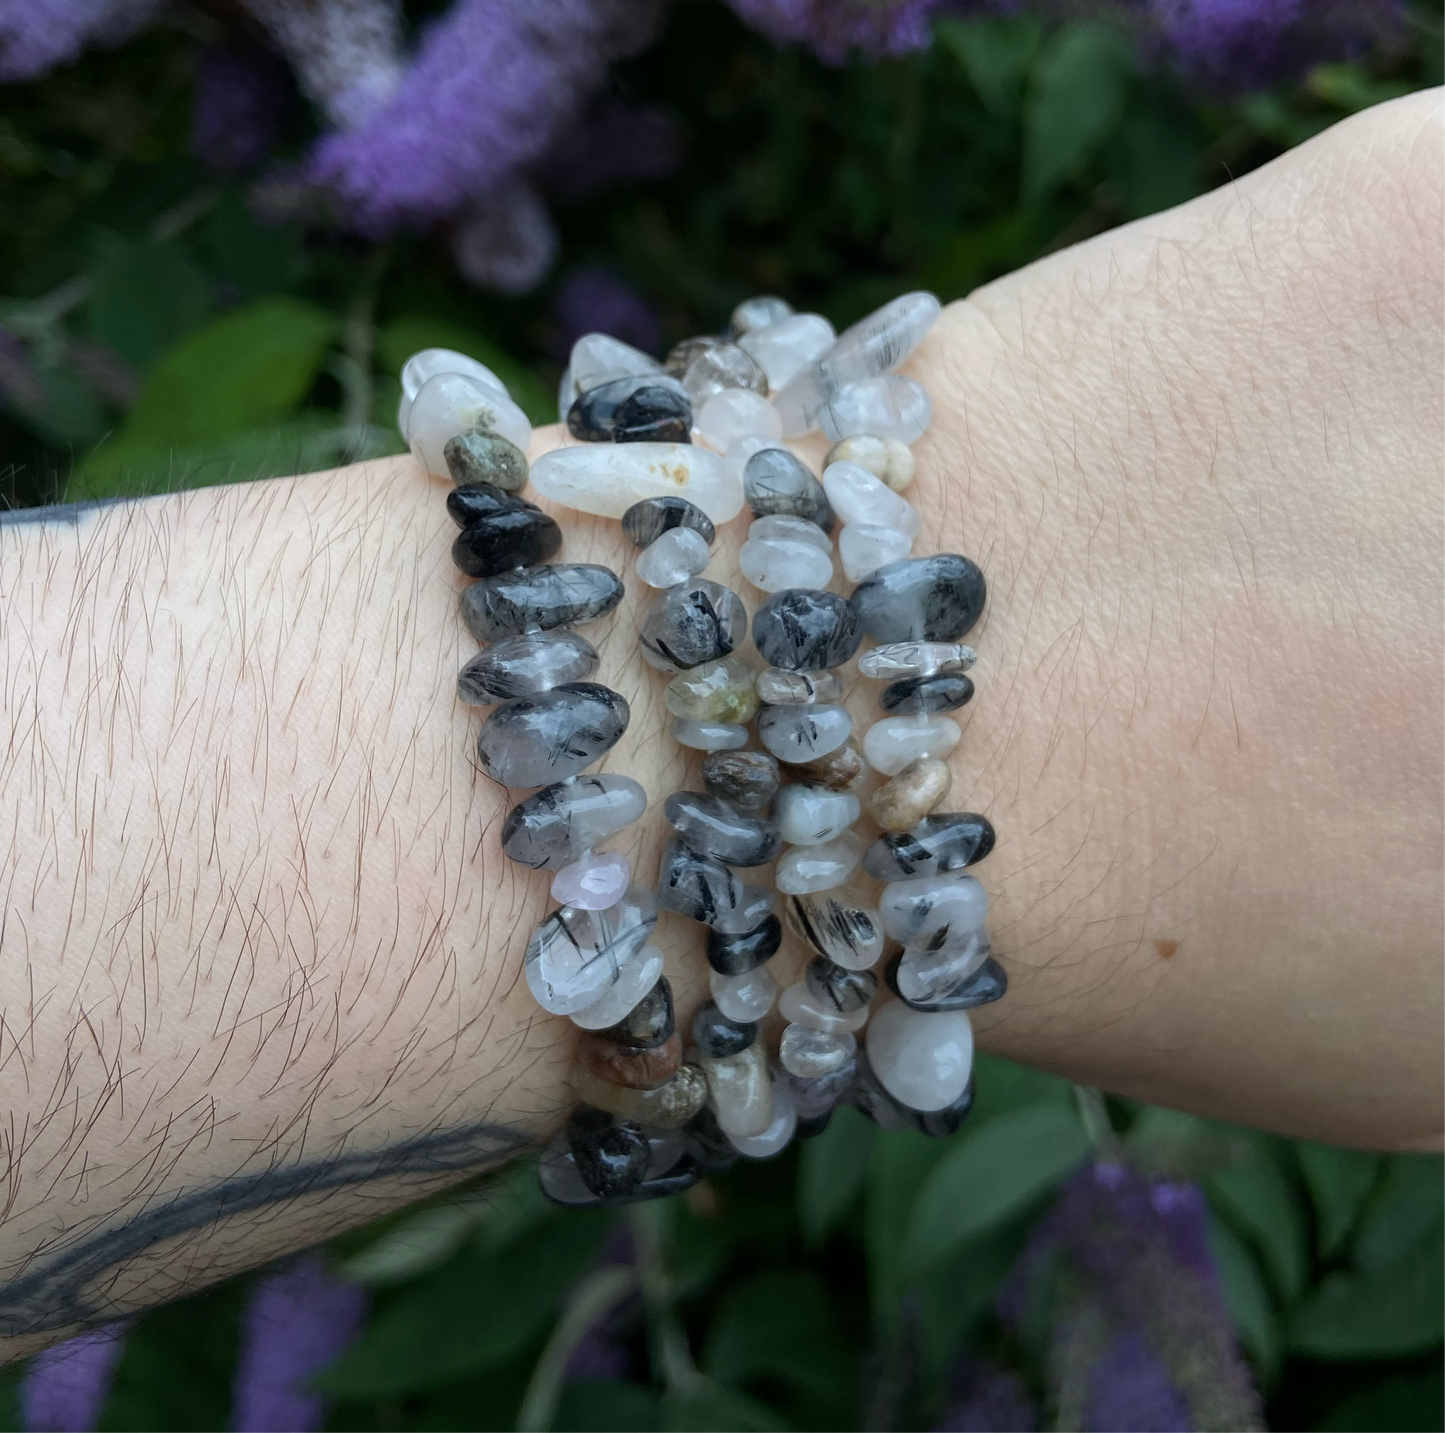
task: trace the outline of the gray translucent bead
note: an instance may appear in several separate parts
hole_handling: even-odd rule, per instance
[[[771,295],[762,295],[745,299],[735,307],[729,321],[729,331],[736,337],[766,327],[792,315],[794,311],[791,305],[783,298]]]
[[[846,329],[817,362],[825,377],[839,384],[884,374],[900,366],[921,342],[942,311],[937,296],[925,291],[913,291],[892,300]]]
[[[969,559],[957,554],[938,554],[932,556],[906,559],[882,566],[855,588],[851,599],[864,632],[880,643],[899,643],[907,641],[952,642],[966,633],[981,617],[986,597],[986,582],[980,569]]]
[[[962,869],[984,859],[993,850],[996,832],[987,818],[972,812],[946,812],[928,815],[909,831],[886,834],[874,842],[865,855],[864,867],[871,876],[887,882],[903,882]]]
[[[783,839],[792,845],[817,845],[831,840],[853,825],[860,813],[860,799],[854,794],[799,784],[791,784],[783,787],[778,799],[775,812],[778,829]]]
[[[822,485],[800,460],[785,448],[771,447],[756,452],[748,459],[743,471],[745,497],[753,516],[784,515],[804,519],[814,524],[826,533],[832,531],[836,518]]]
[[[832,1036],[794,1023],[785,1029],[779,1046],[779,1062],[788,1073],[801,1079],[812,1079],[832,1074],[842,1069],[856,1057],[856,1039],[850,1032]]]
[[[458,695],[463,702],[480,705],[491,704],[552,689],[560,684],[585,680],[596,670],[599,658],[595,648],[579,634],[566,631],[547,633],[527,633],[502,639],[472,658],[458,676]]]
[[[755,689],[759,700],[770,705],[812,705],[820,703],[836,703],[842,699],[843,685],[837,674],[831,671],[790,671],[772,666],[758,674],[755,680]]]
[[[765,809],[779,788],[780,774],[777,760],[766,752],[720,752],[710,755],[702,762],[701,776],[709,792],[741,811],[757,811]]]
[[[804,543],[816,547],[823,553],[831,555],[833,548],[833,541],[822,528],[808,519],[781,514],[772,514],[756,518],[749,524],[747,535],[748,541],[772,539]]]
[[[874,679],[891,681],[913,677],[927,677],[939,674],[966,672],[975,664],[976,654],[972,647],[959,643],[909,641],[884,644],[871,649],[858,658],[859,673]]]
[[[844,885],[859,863],[865,844],[864,839],[854,831],[848,831],[833,841],[819,846],[790,847],[778,860],[774,878],[777,889],[784,894],[797,895],[826,891]]]
[[[737,750],[747,745],[749,738],[748,728],[742,724],[707,720],[697,720],[678,717],[672,723],[669,731],[674,741],[689,748],[709,752]]]
[[[583,624],[608,614],[620,603],[624,590],[620,577],[601,565],[560,563],[521,568],[472,583],[461,593],[461,614],[468,629],[479,642],[492,642],[532,630],[541,630]]]
[[[706,925],[712,925],[720,913],[735,910],[743,900],[743,882],[720,860],[696,851],[680,839],[672,842],[664,849],[659,872],[658,899],[663,907]]]
[[[913,1006],[928,1006],[936,1009],[971,1008],[982,1001],[964,1002],[978,972],[990,957],[991,941],[987,930],[979,929],[970,934],[966,940],[937,951],[922,947],[905,948],[893,977],[899,996]]]
[[[851,734],[852,721],[846,707],[820,704],[803,707],[766,707],[760,711],[757,721],[758,735],[764,746],[781,761],[796,763],[809,762],[842,746]]]
[[[513,808],[504,821],[501,836],[502,852],[514,862],[533,869],[560,869],[578,859],[586,851],[642,816],[648,803],[643,786],[627,776],[606,774],[580,777],[543,788]]]
[[[694,352],[681,377],[683,387],[695,411],[700,411],[708,399],[725,390],[744,390],[766,396],[768,389],[767,376],[763,369],[751,355],[734,343],[715,340]]]
[[[679,527],[662,534],[638,554],[635,566],[637,576],[650,587],[661,589],[671,588],[700,574],[707,566],[711,555],[707,542],[700,534],[688,528]]]
[[[578,774],[605,754],[624,734],[630,717],[629,705],[619,693],[597,683],[569,683],[532,696],[519,698],[495,708],[481,727],[477,748],[483,771],[502,785],[518,787],[540,786]]]
[[[773,914],[774,896],[768,888],[747,883],[730,889],[731,904],[719,908],[711,924],[712,929],[725,936],[737,936],[756,932]]]
[[[869,897],[855,886],[837,885],[830,889],[791,895],[785,902],[786,919],[790,928],[833,965],[852,971],[866,970],[876,963],[883,951],[884,933],[881,916]]]
[[[879,910],[886,932],[907,947],[924,946],[936,951],[949,947],[962,948],[972,934],[983,927],[987,914],[988,903],[986,891],[975,878],[965,875],[950,874],[887,884],[879,899]]]
[[[643,619],[639,638],[644,657],[653,667],[673,673],[713,661],[730,653],[747,634],[747,613],[741,598],[728,588],[707,579],[698,578],[671,589],[659,597]]]
[[[664,809],[666,819],[692,849],[735,867],[746,867],[764,864],[774,859],[780,847],[778,827],[774,821],[741,815],[714,796],[684,791],[676,792],[667,799]]]
[[[678,496],[662,496],[643,499],[633,504],[622,516],[621,523],[625,535],[639,548],[646,548],[665,532],[678,528],[688,528],[700,534],[709,545],[715,539],[715,524],[701,509],[686,499]]]
[[[523,966],[530,990],[543,1008],[554,1014],[568,1015],[593,1005],[618,979],[622,967],[641,953],[657,921],[658,901],[646,887],[633,885],[618,904],[604,911],[589,911],[565,906],[554,912],[535,931],[528,944]]]
[[[795,587],[776,593],[759,606],[754,616],[752,631],[755,647],[770,665],[789,670],[816,670],[837,667],[846,663],[857,649],[862,633],[858,616],[849,600],[830,592]]]
[[[571,396],[568,407],[576,395],[620,378],[661,373],[662,366],[648,354],[609,335],[591,332],[578,338],[572,348],[568,367],[571,381]],[[561,411],[564,418],[567,411],[565,407]]]
[[[849,1015],[869,1005],[877,991],[878,977],[869,970],[855,970],[840,965],[821,955],[810,962],[805,973],[805,980],[813,1003],[843,1015]]]
[[[851,436],[867,434],[911,444],[927,430],[933,415],[932,403],[926,390],[913,380],[891,374],[849,382],[833,389],[817,415],[817,421],[827,438],[834,443]]]
[[[832,1074],[815,1077],[799,1077],[785,1070],[779,1075],[779,1085],[793,1104],[800,1119],[818,1118],[828,1113],[848,1091],[857,1071],[857,1058],[849,1061]]]

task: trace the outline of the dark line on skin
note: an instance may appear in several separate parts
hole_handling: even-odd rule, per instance
[[[451,1129],[420,1135],[384,1149],[321,1156],[285,1169],[266,1169],[255,1174],[233,1176],[199,1189],[152,1196],[155,1205],[119,1223],[78,1236],[70,1248],[45,1260],[38,1270],[0,1284],[0,1337],[13,1337],[115,1319],[117,1311],[88,1299],[84,1291],[106,1274],[164,1241],[279,1202],[405,1174],[459,1172],[493,1166],[528,1143],[520,1133],[487,1121],[477,1121]]]

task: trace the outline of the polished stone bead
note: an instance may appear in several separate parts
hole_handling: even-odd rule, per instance
[[[442,348],[430,348],[413,353],[402,366],[400,378],[404,403],[409,405],[416,397],[422,386],[432,377],[441,373],[460,374],[472,379],[502,397],[508,396],[506,386],[494,371],[479,361],[458,351]],[[398,425],[404,429],[404,422]]]
[[[838,462],[824,469],[822,479],[825,492],[836,515],[844,524],[871,524],[891,529],[911,539],[920,531],[921,521],[917,512],[908,502],[865,468],[849,462]]]
[[[785,1029],[780,1041],[779,1060],[785,1070],[798,1078],[810,1079],[835,1073],[855,1058],[857,1045],[855,1037],[850,1033],[834,1035],[812,1030],[803,1025],[793,1024]]]
[[[837,790],[856,790],[866,779],[871,769],[857,743],[851,739],[841,747],[815,760],[788,766],[784,775],[803,784]]]
[[[490,705],[516,697],[545,691],[562,684],[585,680],[594,673],[600,660],[594,647],[578,634],[564,630],[547,633],[527,633],[503,639],[484,649],[467,663],[458,676],[458,697],[469,704]]]
[[[680,1035],[676,1033],[652,1049],[629,1050],[595,1032],[588,1032],[578,1041],[576,1059],[595,1075],[611,1083],[638,1089],[655,1089],[666,1083],[680,1067],[682,1056],[682,1043]]]
[[[772,820],[743,815],[714,796],[680,790],[668,797],[663,810],[667,820],[691,849],[735,867],[748,867],[765,864],[776,858],[780,845],[778,825]]]
[[[839,440],[824,458],[824,469],[836,462],[850,462],[862,467],[884,482],[895,492],[904,492],[911,484],[915,474],[915,463],[910,447],[894,438],[882,438],[872,435],[859,435]]]
[[[655,945],[647,944],[635,958],[620,967],[617,980],[594,1002],[569,1016],[572,1023],[582,1029],[606,1034],[613,1039],[612,1032],[623,1029],[639,1010],[647,1011],[661,979],[665,962],[662,953]],[[646,1021],[638,1017],[643,1022],[634,1028],[646,1030]]]
[[[860,802],[856,796],[823,788],[792,784],[783,787],[778,799],[775,816],[782,839],[792,845],[817,845],[832,840],[853,824],[860,814]]]
[[[551,897],[560,903],[582,909],[597,911],[609,909],[620,901],[631,884],[630,864],[626,857],[615,851],[587,855],[557,871],[550,886]]]
[[[821,846],[789,847],[780,858],[775,871],[775,885],[778,891],[790,895],[799,895],[828,890],[844,884],[859,864],[866,841],[854,831],[848,831],[833,841]]]
[[[732,933],[716,929],[709,931],[706,947],[707,959],[715,972],[728,976],[738,976],[754,970],[772,957],[780,947],[782,936],[781,923],[776,915],[769,913],[764,916],[755,927]]]
[[[578,338],[573,345],[568,363],[574,394],[582,393],[621,378],[659,374],[663,368],[652,356],[610,335],[591,332]]]
[[[868,801],[869,814],[885,830],[893,833],[908,831],[917,825],[947,797],[952,783],[951,770],[945,762],[931,758],[922,758],[914,761],[873,792]]]
[[[626,700],[618,693],[598,683],[565,683],[548,691],[516,699],[495,708],[482,725],[476,744],[482,771],[502,785],[518,787],[540,786],[576,775],[607,753],[627,729],[630,713]]]
[[[730,345],[730,339],[713,334],[694,336],[680,340],[671,347],[662,362],[663,371],[672,377],[681,380],[690,364],[703,353],[715,347]]]
[[[755,680],[755,687],[760,700],[770,705],[798,705],[831,704],[839,702],[843,694],[843,684],[835,672],[825,671],[802,672],[770,667],[758,674]]]
[[[713,929],[726,935],[739,935],[755,931],[773,915],[775,900],[773,892],[769,887],[744,883],[736,890],[734,904],[721,908],[712,924]]]
[[[908,948],[889,963],[888,974],[891,988],[913,1008],[931,1010],[969,1009],[1001,997],[1006,984],[1005,976],[999,989],[1000,968],[991,959],[991,942],[987,929],[980,929],[959,944],[936,952],[920,946]],[[990,964],[994,968],[981,982],[981,972]]]
[[[686,747],[707,752],[730,751],[745,747],[750,739],[747,727],[737,723],[675,718],[669,730],[673,740]]]
[[[833,579],[833,565],[831,557],[812,543],[773,538],[750,538],[739,551],[739,568],[753,586],[770,593],[797,587],[823,588]]]
[[[699,436],[717,451],[725,454],[731,443],[743,437],[756,436],[775,439],[780,438],[781,432],[777,412],[764,396],[746,389],[730,388],[715,393],[707,399],[698,413],[697,424]]]
[[[720,914],[735,909],[743,899],[743,882],[722,861],[695,850],[680,839],[672,842],[665,848],[660,865],[658,895],[660,905],[705,925],[713,925]]]
[[[797,1111],[800,1120],[825,1117],[848,1092],[855,1076],[858,1061],[856,1057],[832,1074],[809,1078],[800,1078],[785,1070],[781,1071],[778,1083]]]
[[[723,1014],[736,1021],[759,1021],[770,1011],[778,995],[777,983],[764,965],[734,974],[725,974],[715,969],[709,972],[709,989],[714,1001]]]
[[[913,538],[889,527],[877,525],[850,522],[840,530],[838,543],[840,559],[846,578],[856,582],[870,575],[881,567],[908,556],[912,548]]]
[[[524,970],[530,990],[543,1008],[554,1014],[569,1015],[592,1006],[619,977],[620,971],[641,952],[658,920],[657,900],[647,888],[633,885],[611,910],[597,912],[561,906],[538,927],[529,941],[524,959]]]
[[[845,1014],[837,1011],[828,1003],[814,998],[804,981],[785,988],[779,999],[778,1010],[783,1019],[826,1034],[842,1034],[855,1032],[866,1024],[870,1011],[866,1005]]]
[[[686,393],[656,382],[639,388],[618,405],[613,420],[613,441],[621,443],[638,441],[691,443],[692,405]]]
[[[854,1078],[847,1093],[848,1102],[885,1131],[913,1130],[930,1137],[945,1137],[956,1133],[965,1121],[974,1101],[974,1085],[971,1077],[963,1093],[951,1104],[940,1110],[920,1111],[909,1109],[898,1101],[884,1088],[865,1057],[858,1062]]]
[[[530,475],[533,490],[541,496],[582,512],[619,519],[636,503],[651,497],[680,496],[696,504],[715,524],[734,518],[743,506],[743,484],[718,455],[705,448],[688,444],[659,442],[586,443],[556,448],[540,456],[532,465]]]
[[[996,832],[987,818],[977,813],[959,812],[930,814],[906,832],[888,834],[875,841],[864,856],[864,868],[877,879],[889,882],[903,882],[922,877],[935,876],[962,869],[984,859],[993,850]]]
[[[643,1130],[604,1111],[583,1106],[573,1111],[567,1122],[566,1137],[580,1176],[590,1191],[601,1198],[618,1198],[632,1194],[643,1183],[650,1160],[650,1147]]]
[[[896,775],[912,763],[922,759],[943,759],[957,746],[962,734],[958,725],[945,715],[884,718],[874,723],[864,735],[864,750],[868,760],[877,771],[886,776]]]
[[[899,953],[887,964],[886,979],[890,989],[913,1008],[928,1011],[978,1008],[1001,999],[1007,993],[1008,979],[1003,967],[992,957],[988,958],[959,984],[940,987],[915,973],[905,981],[901,972],[905,955]],[[911,998],[907,990],[918,992],[921,998]]]
[[[527,482],[528,464],[525,453],[511,441],[500,434],[472,427],[456,435],[444,444],[444,459],[453,482],[462,487],[485,483],[508,493],[519,493]],[[456,493],[448,494],[448,507],[456,519],[452,501]]]
[[[715,537],[715,525],[705,512],[684,498],[669,495],[644,499],[631,505],[622,516],[621,523],[625,535],[639,548],[646,548],[665,532],[684,527],[696,532],[710,545]]]
[[[683,1064],[668,1083],[654,1090],[636,1090],[606,1082],[585,1069],[574,1066],[571,1075],[572,1087],[579,1099],[650,1129],[676,1129],[687,1123],[702,1108],[707,1096],[708,1087],[702,1072],[696,1065]]]
[[[884,935],[880,914],[868,896],[855,886],[843,885],[824,890],[791,895],[784,904],[789,927],[816,951],[836,965],[848,970],[861,971],[874,965],[883,951]]]
[[[479,642],[491,642],[532,630],[580,625],[607,615],[620,603],[624,590],[622,582],[613,571],[601,565],[568,563],[518,569],[470,584],[461,593],[461,614],[468,629]]]
[[[545,562],[559,552],[562,542],[561,529],[552,517],[513,497],[511,506],[478,519],[460,532],[453,542],[452,557],[456,567],[468,577],[484,578]]]
[[[748,526],[747,541],[777,540],[814,546],[825,555],[832,555],[833,543],[827,532],[809,519],[781,514],[770,514],[755,518]],[[805,585],[800,582],[792,585]]]
[[[754,686],[754,669],[741,658],[731,656],[681,672],[669,682],[664,695],[666,709],[675,716],[695,721],[748,722],[756,715],[759,703]]]
[[[798,588],[780,591],[761,604],[754,615],[752,633],[757,650],[770,665],[788,670],[818,670],[841,666],[853,656],[862,637],[857,615],[848,599],[826,591]]]
[[[753,812],[766,809],[778,789],[780,782],[779,767],[775,758],[764,752],[713,752],[702,761],[701,774],[704,783],[710,793],[741,811]]]
[[[766,1049],[762,1043],[755,1041],[739,1052],[725,1057],[714,1058],[703,1055],[699,1062],[706,1077],[710,1104],[723,1131],[731,1137],[759,1135],[766,1129],[773,1119],[773,1104]]]
[[[407,409],[404,435],[414,456],[436,477],[450,479],[450,470],[444,453],[448,442],[460,433],[473,429],[481,429],[499,434],[525,453],[531,441],[531,423],[519,407],[508,397],[466,375],[457,373],[437,373],[424,383]]]
[[[518,864],[533,868],[559,869],[577,860],[584,852],[642,816],[646,808],[646,793],[638,782],[622,775],[584,776],[545,787],[511,809],[503,824],[501,842],[504,854]]]
[[[554,1204],[571,1209],[597,1208],[610,1209],[621,1208],[652,1199],[671,1197],[683,1193],[699,1181],[702,1173],[692,1159],[686,1155],[670,1160],[666,1169],[648,1176],[629,1194],[616,1198],[602,1198],[592,1193],[583,1180],[564,1135],[554,1140],[542,1154],[539,1161],[539,1182],[544,1196]],[[655,1154],[664,1141],[676,1140],[676,1135],[667,1132],[649,1134],[649,1145]]]
[[[844,384],[832,390],[817,415],[817,421],[826,437],[833,443],[847,437],[866,434],[896,439],[910,445],[925,432],[931,423],[933,414],[932,402],[926,390],[912,379],[890,374]]]
[[[809,964],[805,973],[805,981],[811,998],[817,1006],[841,1015],[848,1015],[869,1006],[877,990],[878,978],[871,970],[847,968],[824,956],[817,956]]]
[[[729,322],[729,332],[736,338],[758,329],[765,328],[791,316],[795,310],[783,297],[764,295],[745,299],[733,309]]]
[[[660,595],[642,620],[639,639],[644,657],[655,668],[669,672],[689,669],[719,659],[734,650],[747,634],[747,613],[741,598],[730,589],[704,578],[696,578]]]
[[[952,873],[892,883],[885,886],[879,900],[879,911],[887,934],[910,948],[925,946],[935,950],[950,948],[961,949],[972,934],[982,928],[987,917],[988,899],[983,886],[974,877]]]
[[[758,1032],[756,1023],[749,1021],[735,1021],[724,1014],[714,1002],[706,1001],[696,1012],[692,1026],[692,1041],[702,1056],[715,1059],[724,1058],[738,1054],[753,1044]]]
[[[783,515],[796,517],[812,522],[826,533],[831,531],[836,520],[822,485],[800,460],[784,447],[764,447],[747,459],[742,478],[747,503],[754,516]]]
[[[456,487],[447,494],[446,503],[449,516],[457,527],[464,529],[481,519],[498,513],[519,510],[541,511],[534,504],[490,482],[480,481]]]
[[[972,1069],[973,1041],[971,1025],[964,1011],[918,1013],[900,1000],[883,1005],[874,1015],[867,1036],[868,1064],[885,1090],[907,1108],[920,1111],[939,1111],[953,1104],[967,1089]]]
[[[676,347],[669,356],[669,368],[674,371],[673,356],[689,344],[685,366],[673,374],[680,379],[695,410],[699,412],[714,395],[729,390],[741,390],[763,395],[767,393],[767,377],[761,366],[737,344],[715,339],[690,340]]]
[[[783,388],[802,370],[817,359],[834,342],[835,331],[826,318],[816,314],[794,314],[771,324],[750,330],[739,337],[739,343],[764,369],[771,389],[775,391]]]
[[[698,576],[707,566],[711,556],[707,542],[700,534],[688,528],[679,527],[662,534],[637,556],[635,567],[638,577],[647,585],[654,588],[670,588]]]
[[[925,677],[945,673],[961,673],[975,665],[976,655],[973,648],[961,643],[905,641],[885,644],[871,649],[860,656],[858,663],[860,673],[871,678],[888,681],[910,677]]]
[[[974,684],[969,677],[959,674],[945,674],[929,677],[913,677],[897,680],[885,687],[879,698],[879,705],[888,713],[925,715],[956,710],[966,704],[974,694]]]
[[[951,642],[965,634],[982,614],[987,590],[982,571],[969,559],[953,553],[930,556],[905,559],[880,568],[856,587],[851,597],[864,632],[878,642],[891,644],[908,641]]]
[[[797,1126],[797,1115],[775,1077],[771,1082],[772,1102],[772,1118],[765,1130],[754,1136],[730,1135],[732,1144],[739,1154],[752,1159],[767,1159],[781,1153],[794,1137]]]
[[[819,704],[810,706],[767,707],[762,709],[757,720],[758,735],[764,746],[781,761],[799,763],[816,759],[840,747],[850,737],[852,726],[851,717],[846,708],[838,705]]]
[[[675,1030],[675,1014],[670,984],[660,973],[625,1013],[607,1025],[588,1025],[583,1028],[594,1030],[601,1037],[617,1045],[633,1050],[658,1048],[671,1038]],[[653,953],[657,948],[648,945],[644,953]],[[573,1023],[580,1023],[575,1015]]]

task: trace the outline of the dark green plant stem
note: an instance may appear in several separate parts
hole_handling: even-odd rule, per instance
[[[661,1380],[670,1394],[685,1397],[697,1391],[706,1381],[692,1358],[685,1331],[676,1311],[673,1283],[666,1265],[663,1237],[664,1206],[659,1202],[650,1202],[634,1207],[629,1214],[637,1257],[637,1267],[648,1322],[649,1344],[654,1375]]]

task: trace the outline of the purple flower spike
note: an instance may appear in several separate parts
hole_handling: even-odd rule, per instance
[[[648,353],[656,353],[660,345],[660,325],[656,312],[643,296],[605,268],[590,266],[574,270],[562,282],[554,299],[553,314],[556,330],[555,346],[558,357],[565,360],[577,338],[589,332],[604,333],[623,340]]]
[[[1021,1377],[986,1361],[964,1358],[955,1369],[952,1380],[953,1402],[934,1429],[934,1433],[1030,1433],[1038,1427],[1038,1411]]]
[[[931,18],[948,0],[727,0],[742,20],[778,43],[803,43],[828,64],[842,64],[855,50],[868,59],[926,49],[931,39]]]
[[[159,9],[163,0],[0,0],[0,82],[37,78],[55,66],[73,60],[89,43],[118,44],[144,26]]]
[[[32,1358],[24,1374],[19,1393],[23,1425],[31,1433],[83,1433],[96,1427],[110,1389],[113,1374],[122,1351],[126,1324],[118,1321],[83,1334],[45,1350]]]
[[[1084,1409],[1083,1430],[1096,1433],[1188,1433],[1193,1427],[1188,1408],[1163,1365],[1136,1333],[1120,1334],[1092,1370],[1088,1397]]]
[[[262,1279],[254,1288],[243,1317],[240,1354],[235,1381],[232,1423],[237,1433],[300,1433],[321,1428],[325,1414],[325,1401],[307,1388],[308,1381],[346,1347],[359,1328],[366,1310],[366,1295],[361,1287],[331,1278],[319,1256],[306,1254]]]

